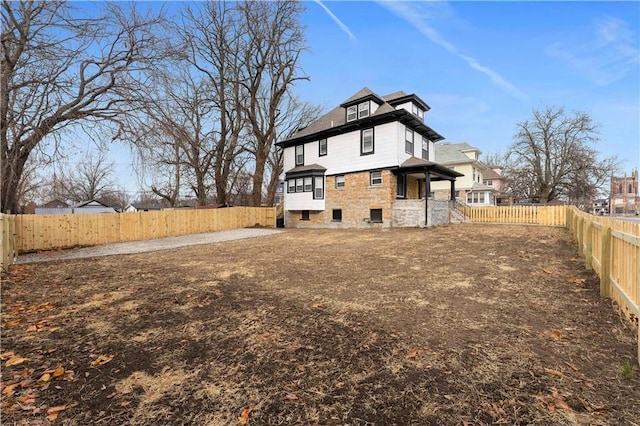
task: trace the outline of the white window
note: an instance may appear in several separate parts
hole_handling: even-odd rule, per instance
[[[370,185],[374,186],[378,186],[382,185],[382,172],[380,171],[374,171],[370,172]]]
[[[373,129],[365,129],[367,130],[362,130],[361,135],[361,155],[371,154],[374,153],[374,138]]]
[[[414,153],[414,134],[413,130],[407,129],[405,131],[405,152],[408,154],[413,155]]]
[[[304,192],[311,192],[312,190],[312,178],[310,177],[305,177],[304,180]]]
[[[417,105],[412,103],[412,113],[416,116],[422,120],[423,120],[424,115],[424,111]]]
[[[357,106],[355,105],[347,108],[347,122],[353,121],[357,119]]]
[[[361,102],[358,106],[358,118],[364,118],[369,116],[369,101],[362,103]]]
[[[315,177],[314,184],[314,199],[323,199],[324,197],[324,178],[322,177]]]
[[[295,148],[295,162],[296,166],[303,165],[304,165],[304,145],[297,145]]]
[[[295,179],[292,179],[288,180],[288,192],[290,193],[294,193],[296,192],[295,183]]]
[[[429,160],[429,141],[427,138],[423,137],[422,140],[422,159],[427,160]]]
[[[343,175],[339,175],[335,176],[335,188],[337,189],[341,189],[345,187],[345,176]]]
[[[303,184],[303,180],[302,178],[298,178],[297,180],[296,178],[296,192],[303,192],[303,188],[304,188]]]
[[[321,139],[319,142],[319,156],[322,156],[327,155],[327,139]]]

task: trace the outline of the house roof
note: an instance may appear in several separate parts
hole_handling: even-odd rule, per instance
[[[67,203],[59,199],[54,199],[46,203],[39,207],[46,208],[51,208],[68,207]]]
[[[411,173],[419,173],[428,172],[435,175],[438,178],[433,180],[449,179],[464,176],[462,174],[437,163],[411,156],[411,157],[402,163],[397,169],[398,172]]]
[[[473,182],[473,184],[471,190],[474,191],[486,191],[497,192],[497,190],[491,186],[486,185],[478,182]]]
[[[489,167],[484,171],[483,172],[483,177],[486,181],[488,179],[493,180],[504,179],[504,177],[499,174]]]
[[[435,146],[435,157],[438,162],[444,164],[471,163],[477,161],[464,154],[465,151],[478,151],[480,150],[465,143],[458,143],[456,144],[441,144]]]
[[[315,164],[311,164],[309,165],[297,166],[291,169],[286,172],[286,179],[302,175],[307,176],[317,174],[322,176],[327,169],[321,165]]]
[[[75,208],[79,208],[87,206],[91,207],[90,204],[94,204],[92,205],[98,204],[102,207],[113,208],[97,200],[93,199],[91,200],[85,201],[77,203],[69,207]]]
[[[286,140],[277,142],[278,146],[286,147],[336,135],[350,131],[395,121],[400,121],[404,124],[408,125],[434,142],[445,139],[421,120],[408,111],[402,109],[396,110],[393,105],[404,102],[403,98],[414,100],[428,110],[428,106],[417,95],[409,95],[401,91],[381,97],[366,87],[350,97],[339,106],[333,109],[306,127],[299,130]],[[363,99],[374,99],[380,106],[368,117],[347,123],[345,106],[352,105]]]

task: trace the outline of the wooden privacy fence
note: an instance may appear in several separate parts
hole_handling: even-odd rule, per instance
[[[0,248],[0,264],[1,270],[5,270],[13,263],[14,259],[17,254],[16,245],[15,218],[13,215],[0,214],[0,219],[2,231],[2,245]]]
[[[554,226],[566,226],[566,218],[567,206],[490,206],[488,207],[461,207],[459,210],[473,222],[478,223],[524,223]]]
[[[567,227],[576,238],[580,254],[585,257],[586,267],[595,271],[600,278],[600,292],[602,296],[613,298],[619,305],[624,313],[637,325],[640,314],[640,224],[631,222],[590,215],[573,207],[568,210]]]
[[[258,225],[268,227],[275,227],[275,207],[232,207],[217,209],[185,209],[150,212],[52,215],[19,215],[11,216],[15,221],[16,244],[14,249],[19,253],[33,251],[94,245],[169,237],[233,229]]]

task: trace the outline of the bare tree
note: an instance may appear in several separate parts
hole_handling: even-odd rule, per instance
[[[95,123],[115,120],[127,110],[121,101],[135,93],[141,69],[153,53],[153,27],[160,19],[156,16],[142,16],[130,5],[107,3],[105,16],[97,18],[84,18],[71,13],[72,3],[55,1],[24,1],[20,2],[2,1],[2,27],[0,61],[0,94],[1,211],[16,211],[19,196],[17,190],[28,160],[35,147],[48,143],[59,143],[62,131],[78,123]]]
[[[108,162],[105,154],[101,152],[97,157],[91,157],[76,165],[76,170],[64,173],[56,179],[61,188],[64,199],[68,200],[75,203],[106,197],[111,193],[115,192],[115,182],[113,178],[114,168],[113,162]]]
[[[183,24],[179,29],[181,40],[187,51],[186,59],[189,65],[195,68],[203,77],[203,85],[209,88],[209,100],[212,115],[211,121],[216,123],[212,140],[212,148],[210,152],[210,169],[215,187],[216,203],[221,204],[227,203],[231,189],[232,178],[239,172],[238,164],[244,161],[238,158],[246,149],[241,140],[245,125],[242,107],[246,97],[239,83],[241,72],[239,58],[241,54],[247,47],[247,42],[244,36],[247,28],[236,11],[238,4],[231,4],[223,1],[205,3],[196,11],[189,9],[185,11]]]
[[[585,196],[585,188],[598,188],[606,184],[599,176],[610,176],[618,163],[615,158],[598,159],[598,153],[591,145],[598,141],[597,126],[588,114],[581,112],[575,112],[569,117],[562,108],[548,107],[543,110],[533,110],[533,119],[518,123],[518,132],[514,137],[514,141],[508,150],[508,165],[505,174],[509,180],[509,191],[517,198],[544,203],[561,198],[567,200]]]
[[[248,98],[242,105],[250,125],[252,143],[250,149],[255,161],[252,183],[252,192],[251,205],[260,206],[263,200],[263,185],[269,157],[272,153],[278,133],[277,126],[282,123],[284,109],[289,101],[292,101],[291,90],[296,81],[309,79],[299,69],[299,58],[305,48],[305,39],[300,17],[304,9],[302,3],[294,1],[281,1],[277,2],[242,2],[235,4],[243,18],[244,27],[247,34],[247,45],[242,58],[244,75],[241,81]]]

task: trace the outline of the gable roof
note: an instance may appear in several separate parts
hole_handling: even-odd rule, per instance
[[[97,200],[93,199],[91,200],[85,201],[77,203],[69,207],[75,208],[88,207],[100,207],[113,208]]]
[[[495,180],[504,179],[504,177],[496,172],[490,167],[488,167],[487,170],[483,171],[483,179],[486,180]]]
[[[277,142],[276,145],[284,147],[328,137],[354,130],[395,121],[400,121],[427,137],[432,141],[436,142],[444,138],[411,113],[403,109],[395,109],[394,104],[398,104],[410,99],[422,104],[426,111],[429,107],[419,98],[415,95],[408,95],[404,92],[400,91],[381,97],[376,94],[368,88],[364,87],[335,108],[305,127],[300,129],[287,139]],[[380,106],[368,117],[346,123],[346,107],[368,99],[374,100]]]

